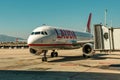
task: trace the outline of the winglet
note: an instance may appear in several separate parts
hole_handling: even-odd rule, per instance
[[[90,13],[89,16],[87,24],[87,27],[86,32],[92,33],[91,32],[91,28],[90,27],[91,21],[92,13]]]

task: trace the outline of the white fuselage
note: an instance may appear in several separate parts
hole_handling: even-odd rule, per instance
[[[56,28],[49,26],[42,26],[40,27],[39,27],[34,30],[33,31],[29,37],[28,39],[28,43],[29,47],[37,50],[40,49],[44,50],[48,50],[63,49],[71,49],[80,48],[82,44],[78,43],[80,41],[86,41],[91,40],[93,39],[93,35],[87,32],[80,32],[68,30]]]

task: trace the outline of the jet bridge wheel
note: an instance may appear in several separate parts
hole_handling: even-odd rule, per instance
[[[52,52],[51,55],[51,57],[58,57],[58,52]]]

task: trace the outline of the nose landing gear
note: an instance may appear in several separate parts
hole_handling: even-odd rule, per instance
[[[47,62],[47,58],[46,53],[47,55],[48,50],[44,50],[41,52],[45,54],[42,55],[45,57],[42,57],[42,62]],[[58,51],[57,53],[54,49],[52,53],[51,51],[51,57],[58,57]]]
[[[43,50],[44,55],[43,53],[44,57],[42,57],[42,61],[45,62],[47,62],[47,58],[46,55],[48,51],[49,50]]]

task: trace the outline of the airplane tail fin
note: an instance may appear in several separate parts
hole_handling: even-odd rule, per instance
[[[86,32],[92,33],[91,32],[91,27],[90,29],[91,21],[92,13],[90,13],[89,16],[87,24]]]

